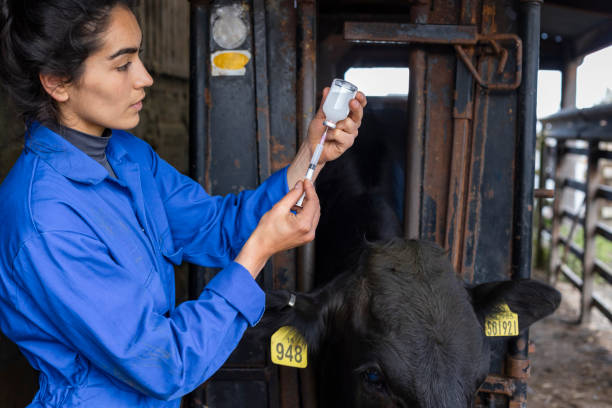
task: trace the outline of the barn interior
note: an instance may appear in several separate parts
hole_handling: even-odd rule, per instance
[[[254,187],[291,161],[321,100],[323,88],[353,68],[394,67],[409,69],[409,83],[405,94],[369,97],[358,141],[345,162],[329,163],[316,187],[332,194],[348,167],[358,174],[360,191],[374,192],[393,214],[404,236],[434,241],[447,250],[453,266],[467,284],[531,277],[536,148],[536,94],[538,69],[562,71],[562,108],[575,109],[577,68],[585,56],[612,44],[612,2],[596,0],[215,0],[142,0],[137,11],[145,35],[146,63],[157,82],[134,133],[149,142],[170,163],[202,184],[211,194],[228,194]],[[219,373],[184,399],[183,407],[317,408],[316,379],[311,371],[272,365],[266,344],[252,329]],[[265,288],[309,291],[333,278],[336,264],[328,262],[344,232],[333,225],[345,206],[327,211],[322,197],[322,231],[313,244],[275,256],[266,266],[259,283]],[[494,341],[501,358],[491,362],[490,372],[474,407],[528,407],[529,332],[515,338]],[[37,376],[13,344],[0,334],[0,407],[26,406],[38,388]],[[4,178],[22,149],[23,124],[16,119],[4,94],[0,92],[0,128],[0,181]],[[177,303],[197,296],[216,270],[185,264],[177,269]],[[223,8],[234,9],[245,28],[244,40],[235,47],[224,46],[214,34],[213,25]],[[220,72],[211,55],[237,49],[249,56],[242,72]],[[609,130],[603,140],[612,140]]]

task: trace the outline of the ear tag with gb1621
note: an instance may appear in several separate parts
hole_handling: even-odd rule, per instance
[[[512,312],[507,304],[500,304],[493,312],[486,317],[485,322],[485,333],[487,337],[515,336],[519,336],[518,314]]]
[[[300,368],[307,368],[307,344],[303,337],[295,328],[288,326],[283,326],[274,333],[271,338],[271,359],[274,364]]]

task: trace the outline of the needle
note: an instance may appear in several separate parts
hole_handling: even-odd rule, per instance
[[[327,132],[329,128],[326,126],[321,140],[317,146],[309,164],[305,179],[312,180],[313,175],[323,149],[324,143],[326,138]],[[296,205],[301,207],[306,193],[303,193]]]

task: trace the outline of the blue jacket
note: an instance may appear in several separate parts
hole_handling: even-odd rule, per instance
[[[148,144],[126,132],[114,130],[107,149],[107,157],[118,178],[113,179],[104,168],[61,137],[43,126],[34,123],[28,131],[24,151],[0,188],[0,330],[17,344],[32,366],[40,371],[39,390],[30,407],[179,407],[181,397],[210,377],[224,362],[238,343],[247,326],[256,324],[264,310],[264,294],[247,270],[233,260],[265,212],[287,193],[286,169],[274,174],[256,190],[222,197],[208,195],[196,182],[181,174],[158,156]],[[175,306],[174,266],[183,261],[223,268],[204,290],[198,299]]]

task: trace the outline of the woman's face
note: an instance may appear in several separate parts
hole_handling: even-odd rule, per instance
[[[62,125],[93,135],[101,135],[105,128],[122,129],[133,129],[139,122],[139,112],[142,108],[142,101],[145,96],[145,88],[153,85],[153,80],[139,58],[142,36],[138,23],[133,13],[123,6],[117,6],[112,9],[107,30],[101,35],[102,47],[84,61],[84,72],[80,79],[67,86],[68,100],[58,103]]]

